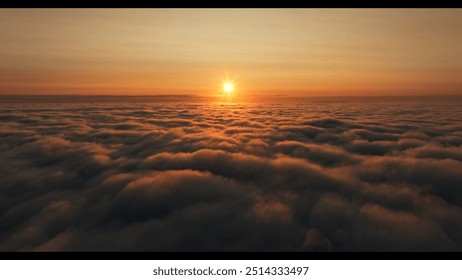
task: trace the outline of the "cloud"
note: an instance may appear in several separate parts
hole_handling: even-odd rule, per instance
[[[307,143],[303,143],[296,141],[281,141],[275,144],[275,151],[283,153],[292,157],[299,158],[307,159],[318,164],[325,166],[332,166],[346,164],[352,164],[361,160],[343,149],[335,146],[329,145],[323,145]]]
[[[0,250],[7,251],[252,251],[459,251],[462,246],[462,139],[459,113],[453,105],[426,110],[415,104],[342,103],[340,107],[335,103],[302,102],[229,104],[182,102],[127,103],[105,100],[100,103],[81,105],[75,102],[61,103],[8,103],[0,113]]]
[[[189,170],[157,172],[142,177],[127,184],[114,199],[113,208],[111,214],[118,218],[127,219],[131,221],[162,218],[173,212],[199,204],[217,203],[238,197],[244,193],[238,191],[239,186],[232,181],[223,177],[218,176],[214,176],[208,172],[201,172]]]
[[[429,144],[413,149],[407,151],[408,155],[418,158],[422,158],[445,159],[453,159],[458,161],[462,161],[462,147],[458,146],[452,146],[446,147],[439,145],[432,144]]]

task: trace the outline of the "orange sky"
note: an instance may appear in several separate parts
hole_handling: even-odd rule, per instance
[[[237,94],[287,94],[312,96],[335,95],[462,95],[462,9],[0,9],[0,94],[215,94],[219,92],[221,81],[228,75],[236,80]]]

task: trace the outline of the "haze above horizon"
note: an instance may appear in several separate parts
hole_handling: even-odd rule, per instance
[[[127,95],[178,94],[219,95],[224,79],[234,81],[236,96],[267,95],[285,94],[294,96],[409,95],[462,95],[462,10],[457,9],[147,9],[0,9],[0,95],[38,94],[118,94]]]

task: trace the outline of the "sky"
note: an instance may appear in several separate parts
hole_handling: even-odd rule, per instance
[[[228,79],[234,82],[236,95],[261,95],[284,94],[301,96],[376,95],[462,95],[462,9],[0,9],[0,94],[191,94],[210,95],[219,94],[224,80]]]

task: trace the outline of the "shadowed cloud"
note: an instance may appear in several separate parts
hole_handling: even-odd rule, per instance
[[[0,112],[0,250],[167,251],[421,251],[456,251],[462,248],[462,142],[459,105],[449,104],[431,110],[423,109],[421,104],[410,103],[400,106],[390,103],[359,102],[321,103],[312,101],[292,102],[238,103],[174,102],[128,103],[106,100],[82,106],[76,101],[64,103],[4,103]]]

